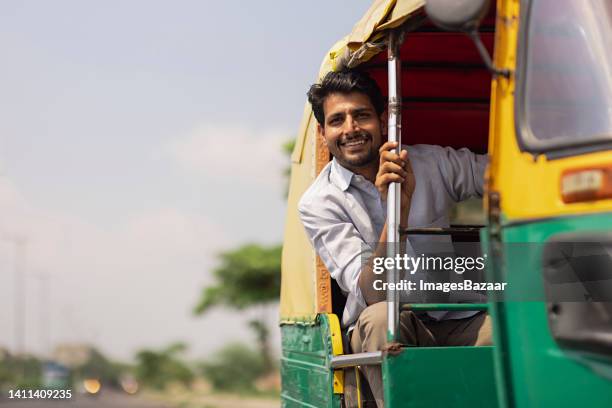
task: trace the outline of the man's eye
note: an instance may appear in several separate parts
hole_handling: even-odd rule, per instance
[[[329,122],[330,125],[338,125],[342,123],[342,122],[341,118],[332,118]]]
[[[364,112],[357,114],[357,118],[362,119],[366,119],[370,117],[369,113],[365,112]]]

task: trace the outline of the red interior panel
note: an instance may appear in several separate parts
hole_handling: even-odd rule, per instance
[[[402,63],[402,142],[406,144],[435,144],[457,148],[468,147],[475,152],[487,152],[491,82],[491,75],[487,70],[473,42],[465,34],[441,32],[427,24],[416,32],[407,33],[400,52]],[[385,50],[363,66],[377,82],[386,95],[388,90],[387,79],[387,54]],[[493,53],[494,34],[493,30],[494,14],[490,14],[481,27],[481,37],[490,54]]]

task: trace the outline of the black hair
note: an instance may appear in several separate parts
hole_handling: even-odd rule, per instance
[[[325,118],[323,106],[326,97],[334,93],[348,94],[354,92],[358,92],[368,96],[378,115],[380,115],[384,112],[385,104],[385,100],[377,84],[367,73],[356,70],[342,70],[344,71],[332,72],[327,73],[320,83],[313,84],[307,93],[309,102],[311,103],[315,118],[322,127],[324,123]]]

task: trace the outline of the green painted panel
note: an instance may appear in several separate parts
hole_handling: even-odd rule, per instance
[[[460,407],[481,408],[496,408],[497,402],[493,362],[493,346],[485,347],[436,347],[428,348],[422,347],[406,348],[397,356],[386,356],[383,362],[383,375],[385,387],[385,407],[390,408],[401,407],[405,408]]]
[[[333,375],[332,370],[328,368],[329,360],[332,354],[329,325],[325,315],[320,315],[314,325],[304,325],[290,324],[281,326],[282,351],[281,364],[282,391],[281,398],[283,407],[314,407],[318,408],[331,407],[340,407],[340,396],[333,393]]]
[[[473,303],[465,304],[467,303],[459,304],[428,304],[422,303],[424,304],[411,304],[408,310],[415,311],[484,311],[488,310],[488,303]]]
[[[542,301],[512,301],[492,304],[492,313],[494,320],[494,334],[497,351],[496,361],[499,365],[500,385],[504,394],[501,402],[503,407],[607,407],[612,407],[612,361],[603,357],[570,351],[562,348],[556,343],[549,330],[546,303]],[[524,287],[539,293],[540,298],[544,300],[544,292],[541,261],[541,246],[534,246],[534,256],[521,257],[509,256],[511,243],[535,242],[542,243],[559,233],[576,232],[591,232],[612,231],[612,214],[604,214],[543,220],[519,225],[509,225],[502,229],[503,255],[496,267],[489,272],[494,280],[504,280],[516,288]]]

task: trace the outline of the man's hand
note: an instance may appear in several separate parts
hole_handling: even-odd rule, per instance
[[[408,219],[403,217],[408,214],[411,200],[415,187],[415,180],[408,156],[407,150],[402,150],[399,155],[391,151],[397,146],[397,142],[385,142],[379,151],[380,161],[378,172],[376,176],[375,184],[381,195],[383,202],[387,200],[388,189],[391,182],[396,182],[401,183],[401,202],[402,218],[404,222]]]
[[[395,182],[401,183],[401,204],[400,227],[406,228],[409,215],[411,200],[415,187],[415,180],[406,149],[402,150],[399,155],[391,151],[398,145],[394,142],[387,142],[379,149],[380,159],[379,169],[376,177],[375,184],[380,193],[383,200],[386,202],[389,184]],[[373,284],[375,280],[381,280],[386,283],[386,275],[378,275],[373,273],[373,259],[379,257],[386,257],[386,244],[388,226],[386,222],[379,238],[379,244],[376,248],[373,255],[361,271],[359,278],[359,286],[366,302],[369,305],[385,300],[386,296],[384,291],[375,290]]]

